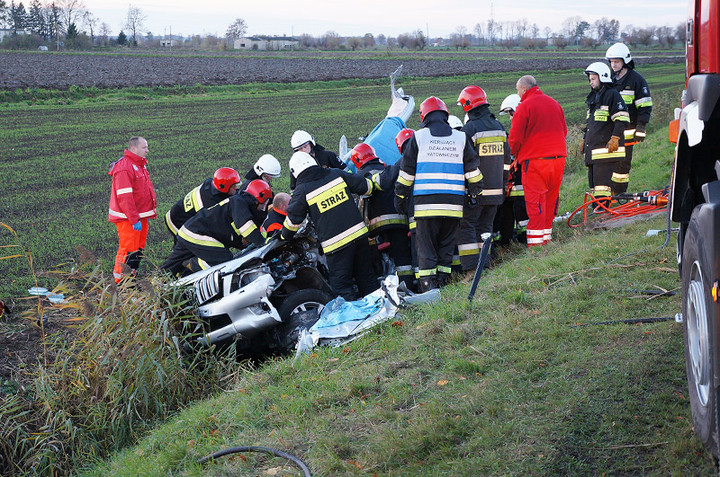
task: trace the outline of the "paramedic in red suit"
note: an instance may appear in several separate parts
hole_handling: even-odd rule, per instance
[[[512,120],[509,136],[509,143],[512,153],[521,165],[526,206],[529,219],[527,227],[527,247],[548,244],[552,239],[552,230],[553,220],[557,211],[560,185],[562,180],[567,152],[566,143],[567,127],[563,110],[557,101],[543,93],[538,87],[534,77],[527,75],[520,78],[516,84],[516,90],[521,99]]]
[[[119,241],[119,246],[116,256],[113,274],[115,281],[119,284],[125,273],[129,272],[130,276],[135,276],[144,251],[148,230],[148,219],[153,219],[157,217],[156,208],[157,201],[155,191],[146,167],[147,163],[148,143],[144,138],[135,136],[131,138],[122,158],[111,164],[108,174],[112,177],[112,185],[108,219],[117,226]]]

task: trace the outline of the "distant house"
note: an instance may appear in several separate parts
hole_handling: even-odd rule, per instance
[[[298,47],[299,41],[293,37],[277,36],[253,36],[251,37],[245,37],[234,40],[233,49],[254,50],[289,50]]]
[[[178,43],[178,41],[174,39],[162,39],[164,40],[160,40],[160,46],[163,47],[173,47],[177,45]]]
[[[16,33],[19,35],[28,35],[32,33],[29,31],[24,30],[4,29],[0,29],[0,40],[1,42],[3,38],[7,36],[11,36]]]

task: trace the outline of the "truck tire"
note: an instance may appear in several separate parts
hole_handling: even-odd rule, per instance
[[[716,305],[712,297],[712,267],[715,257],[709,256],[715,248],[706,241],[713,240],[712,235],[704,232],[696,214],[693,214],[682,243],[682,309],[684,325],[684,347],[689,393],[694,429],[704,446],[716,457],[720,455],[720,443],[718,415],[718,384],[714,377],[720,348],[717,335],[720,324]]]

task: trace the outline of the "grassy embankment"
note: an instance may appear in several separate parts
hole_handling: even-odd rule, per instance
[[[230,466],[255,474],[260,467],[277,465],[251,455],[202,469],[193,462],[207,452],[232,445],[253,444],[280,448],[303,457],[318,475],[362,475],[601,474],[709,474],[713,466],[692,434],[682,363],[681,327],[674,324],[570,328],[575,323],[643,316],[671,316],[678,308],[678,297],[649,299],[631,289],[677,288],[672,247],[659,248],[663,238],[644,238],[647,227],[662,228],[665,220],[659,219],[603,233],[557,227],[558,242],[537,252],[514,248],[484,277],[472,308],[465,305],[466,286],[449,286],[441,304],[404,311],[395,327],[388,324],[345,349],[323,350],[292,365],[289,360],[276,361],[241,376],[241,381],[229,391],[191,407],[136,446],[91,473],[134,475],[224,475]],[[118,143],[137,131],[150,139],[152,170],[161,193],[161,212],[230,157],[243,173],[261,152],[287,158],[287,138],[296,127],[304,127],[331,148],[340,132],[353,137],[367,132],[388,105],[386,86],[359,85],[323,90],[319,84],[305,90],[264,92],[245,96],[231,90],[194,97],[119,101],[62,106],[9,107],[0,113],[15,126],[1,133],[15,167],[1,166],[3,178],[11,174],[8,207],[15,227],[45,265],[58,262],[78,244],[108,259],[111,255],[115,237],[104,216],[108,184],[97,171],[121,152]],[[668,182],[672,151],[660,122],[638,153],[630,189],[659,188]],[[486,87],[495,106],[510,92],[517,75],[488,75],[481,77],[405,81],[403,86],[419,98],[435,93],[451,104],[462,87],[473,82]],[[585,83],[579,71],[537,75],[544,90],[562,101],[571,124],[582,123]],[[645,72],[659,98],[661,89],[672,90],[657,107],[666,111],[674,105],[682,75],[677,65],[649,68]],[[580,204],[586,175],[574,156],[562,191],[563,210]],[[22,158],[26,169],[42,175],[44,190],[35,194],[23,193]],[[170,246],[157,222],[150,242],[157,245],[150,258],[161,259]],[[28,286],[19,268],[9,271],[16,289]],[[39,223],[45,228],[44,238],[35,239],[31,230]]]
[[[466,303],[467,285],[448,286],[440,303],[408,310],[362,339],[341,349],[322,349],[309,356],[272,362],[242,376],[235,388],[188,408],[135,446],[83,475],[260,475],[268,469],[282,467],[284,461],[250,453],[204,466],[195,463],[203,455],[230,446],[257,445],[277,448],[302,457],[318,475],[714,475],[713,463],[693,434],[684,374],[681,326],[670,321],[646,325],[578,326],[592,322],[631,318],[673,316],[679,308],[679,297],[649,297],[638,290],[678,290],[673,246],[662,247],[663,236],[645,237],[648,228],[664,228],[663,216],[609,231],[569,230],[561,224],[557,242],[540,250],[513,249],[483,278],[472,306]],[[672,148],[663,143],[667,131],[659,129],[639,151],[635,172],[663,184]],[[566,178],[569,190],[585,180],[581,173]]]

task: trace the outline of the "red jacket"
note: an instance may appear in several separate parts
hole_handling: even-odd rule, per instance
[[[146,167],[147,160],[125,149],[124,157],[112,164],[108,173],[112,178],[112,186],[108,217],[110,222],[120,222],[128,219],[132,225],[142,219],[156,218],[156,195]]]
[[[541,158],[563,157],[567,156],[566,138],[567,132],[567,127],[563,110],[557,101],[543,93],[538,87],[534,86],[524,94],[516,110],[511,122],[511,127],[508,139],[512,154],[520,161]]]

